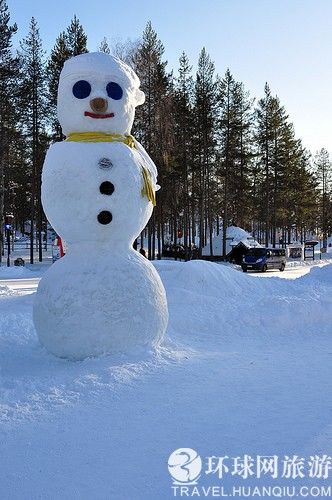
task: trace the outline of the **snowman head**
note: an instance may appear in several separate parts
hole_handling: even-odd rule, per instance
[[[124,134],[129,134],[133,123],[136,106],[144,103],[145,95],[139,88],[140,82],[134,71],[126,64],[115,57],[101,52],[95,52],[78,55],[66,61],[60,76],[58,91],[58,118],[65,135],[76,132],[100,132]]]

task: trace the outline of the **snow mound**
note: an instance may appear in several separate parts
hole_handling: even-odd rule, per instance
[[[325,265],[322,267],[314,266],[310,269],[310,273],[302,277],[301,280],[312,283],[317,282],[324,286],[331,286],[332,288],[332,264],[327,264],[329,265]]]
[[[179,269],[176,278],[176,284],[177,288],[186,290],[193,294],[195,294],[203,299],[204,296],[213,296],[220,299],[224,299],[251,291],[255,288],[255,284],[250,281],[241,273],[237,272],[230,266],[217,264],[201,260],[195,260],[184,263]]]
[[[234,240],[239,241],[250,238],[252,238],[252,237],[248,232],[241,228],[236,226],[231,226],[227,228],[227,237],[230,238],[234,238]]]
[[[325,276],[330,274],[332,266],[328,265],[321,269],[322,280],[318,292],[316,279],[311,274],[298,280],[286,280],[276,277],[265,279],[249,276],[228,265],[212,263],[198,260],[180,264],[167,265],[165,273],[163,263],[156,263],[166,288],[171,308],[171,334],[180,341],[186,341],[193,347],[204,343],[210,347],[217,346],[224,351],[238,347],[239,341],[248,348],[256,349],[267,342],[272,346],[286,341],[295,345],[299,338],[310,337],[317,327],[317,314],[320,318],[320,334],[324,335],[330,332],[330,317],[332,309],[332,298],[328,292],[324,293],[324,283],[329,281]]]
[[[35,276],[35,272],[23,266],[14,266],[8,267],[4,266],[0,266],[0,280],[3,279],[29,278],[30,278]]]

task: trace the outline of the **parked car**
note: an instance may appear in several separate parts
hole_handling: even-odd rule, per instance
[[[263,272],[265,272],[270,269],[277,269],[283,272],[286,266],[286,253],[285,249],[265,248],[251,248],[244,257],[241,265],[243,272],[247,272],[249,270],[257,270]]]

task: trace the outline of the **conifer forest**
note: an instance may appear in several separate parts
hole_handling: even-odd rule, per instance
[[[331,162],[328,150],[309,151],[298,136],[272,82],[262,82],[262,95],[252,96],[242,82],[235,79],[225,59],[224,73],[219,73],[205,48],[201,49],[196,61],[189,61],[185,52],[179,51],[178,68],[167,69],[164,45],[149,21],[140,39],[108,45],[113,33],[106,33],[99,47],[89,47],[92,52],[98,50],[119,56],[136,70],[146,97],[145,103],[137,108],[133,134],[143,145],[158,167],[160,189],[157,193],[157,204],[150,222],[138,242],[138,246],[145,244],[150,259],[159,258],[166,242],[181,243],[186,248],[196,245],[199,256],[208,244],[213,255],[212,237],[222,231],[225,257],[227,226],[238,226],[247,230],[262,244],[276,246],[294,241],[303,242],[308,234],[316,235],[326,244],[331,228]],[[41,205],[41,174],[45,153],[51,142],[64,140],[64,136],[56,115],[57,84],[63,64],[69,57],[88,52],[88,39],[78,18],[74,16],[65,31],[59,34],[49,54],[44,50],[37,19],[32,18],[27,36],[21,39],[19,27],[11,23],[9,8],[4,0],[0,0],[0,237],[3,249],[5,216],[13,215],[15,228],[29,237],[31,246],[30,259],[34,259],[34,249],[38,250],[38,258],[42,261],[48,223]]]

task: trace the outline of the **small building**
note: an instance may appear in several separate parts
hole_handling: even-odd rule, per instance
[[[243,229],[236,226],[231,226],[227,228],[226,237],[226,259],[231,262],[238,264],[242,263],[242,259],[248,249],[261,246],[252,236],[252,235]],[[221,232],[212,239],[212,245],[213,255],[211,255],[209,241],[202,251],[202,257],[209,259],[221,259],[223,248],[223,236]]]

